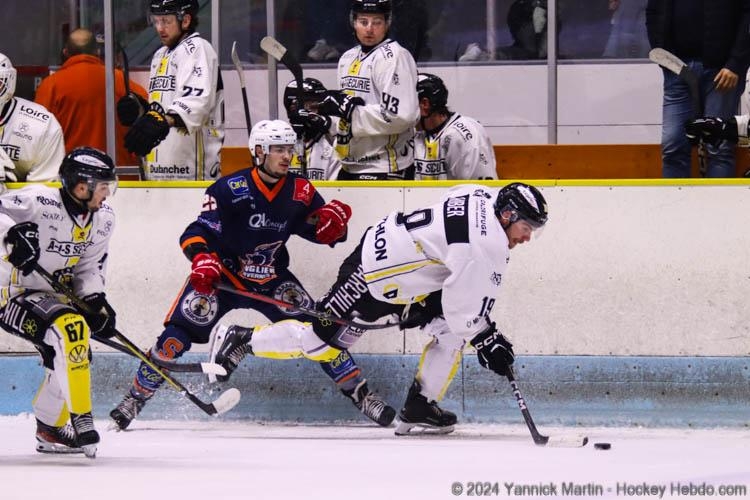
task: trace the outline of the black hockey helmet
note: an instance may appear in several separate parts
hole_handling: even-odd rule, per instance
[[[541,193],[536,187],[519,182],[515,182],[507,185],[500,190],[494,205],[495,214],[499,217],[505,212],[510,211],[511,215],[509,221],[511,224],[520,220],[526,220],[534,229],[541,228],[548,221],[548,210],[546,201]]]
[[[149,9],[151,14],[158,15],[176,14],[179,18],[187,13],[195,16],[199,8],[198,0],[151,0]]]
[[[327,90],[323,84],[317,79],[308,77],[303,79],[302,94],[302,98],[306,101],[320,102],[326,95]],[[298,97],[297,84],[297,80],[291,80],[286,87],[283,96],[283,103],[288,115],[291,113],[291,106],[296,103]]]
[[[114,194],[117,186],[117,180],[114,162],[107,154],[95,148],[89,147],[78,147],[65,156],[59,170],[59,175],[63,188],[71,195],[76,185],[82,182],[87,183],[90,200],[98,184],[108,182],[110,194]]]
[[[433,74],[427,73],[418,73],[417,86],[417,91],[419,100],[427,98],[433,110],[443,110],[447,109],[448,91],[441,78]]]
[[[390,21],[392,10],[392,0],[353,0],[351,8],[351,20],[355,19],[357,14],[384,14],[386,21]]]

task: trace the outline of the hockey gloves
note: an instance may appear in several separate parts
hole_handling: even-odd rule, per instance
[[[317,110],[318,114],[328,116],[336,116],[342,118],[348,122],[351,122],[351,116],[356,106],[360,106],[366,104],[362,98],[349,95],[339,91],[330,91],[328,95],[319,103]]]
[[[507,376],[514,361],[514,354],[511,343],[499,332],[494,322],[489,325],[487,329],[475,336],[470,342],[472,346],[476,349],[479,362],[482,367],[489,369],[502,376]]]
[[[687,138],[694,144],[702,140],[706,143],[716,146],[724,140],[734,143],[738,143],[738,127],[736,119],[733,116],[725,120],[720,118],[712,117],[705,117],[688,121],[685,126]]]
[[[221,280],[221,264],[218,258],[215,254],[199,253],[192,260],[192,268],[190,276],[190,282],[195,291],[203,295],[211,295],[215,293],[214,286]]]
[[[108,339],[115,335],[116,314],[114,310],[108,302],[104,293],[96,293],[84,297],[83,300],[88,306],[88,311],[83,311],[82,313],[90,329],[92,336]]]
[[[125,136],[125,147],[131,152],[139,156],[145,156],[162,141],[167,137],[170,127],[166,119],[165,115],[156,109],[151,109],[135,121]]]
[[[5,244],[13,247],[8,256],[8,261],[15,267],[21,270],[24,276],[30,274],[33,270],[40,257],[39,234],[39,230],[37,224],[33,222],[21,222],[9,228],[4,239]]]
[[[322,137],[329,132],[331,125],[331,121],[330,117],[302,110],[304,111],[292,112],[289,117],[289,121],[296,133],[298,138],[308,141],[316,142]]]
[[[141,117],[149,106],[149,103],[139,95],[131,92],[118,100],[116,109],[118,118],[120,123],[125,126],[131,126],[135,123],[137,119]]]
[[[319,209],[311,215],[311,220],[316,224],[315,235],[317,241],[323,244],[332,244],[344,237],[347,231],[347,224],[351,216],[351,208],[346,204],[337,200],[331,200],[330,202]]]

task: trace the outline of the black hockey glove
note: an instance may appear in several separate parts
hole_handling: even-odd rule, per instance
[[[38,225],[33,222],[21,222],[9,228],[4,239],[5,244],[13,246],[8,256],[8,261],[15,267],[21,270],[23,275],[25,276],[31,273],[40,256],[39,235]]]
[[[331,119],[330,117],[303,110],[293,113],[290,117],[290,122],[298,137],[306,141],[317,142],[320,138],[329,133],[331,125]]]
[[[84,311],[82,313],[88,324],[92,335],[97,337],[106,339],[110,338],[116,334],[115,326],[116,322],[116,314],[114,310],[107,301],[104,293],[96,293],[84,297],[83,300],[88,306],[90,312]]]
[[[125,136],[125,147],[131,152],[139,156],[145,156],[162,141],[167,137],[170,128],[165,115],[156,109],[152,109],[136,120]]]
[[[328,95],[319,103],[317,110],[317,114],[328,116],[336,116],[342,118],[351,123],[351,116],[356,106],[360,106],[366,104],[362,98],[349,95],[339,91],[330,91]]]
[[[118,100],[117,105],[117,114],[120,123],[125,126],[131,126],[135,123],[137,119],[141,117],[149,106],[149,103],[139,95],[131,92]]]
[[[695,144],[702,140],[706,143],[716,146],[724,140],[734,143],[738,143],[738,127],[736,119],[733,117],[726,119],[715,117],[704,117],[691,120],[686,123],[685,128],[687,137],[691,143]]]
[[[470,342],[476,349],[479,362],[483,367],[489,369],[502,376],[506,376],[509,372],[511,367],[514,362],[514,354],[511,343],[498,331],[494,322],[489,325],[487,329],[475,336]]]

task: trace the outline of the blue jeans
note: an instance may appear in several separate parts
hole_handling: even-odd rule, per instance
[[[664,69],[664,84],[662,142],[663,178],[689,178],[691,174],[691,145],[685,135],[685,123],[692,118],[702,116],[715,116],[727,118],[738,113],[739,100],[745,86],[745,80],[741,74],[737,87],[727,92],[719,92],[714,89],[713,79],[719,70],[714,69],[705,69],[700,61],[687,61],[688,66],[699,78],[699,86],[703,110],[694,112],[688,86],[680,77]],[[736,176],[735,159],[735,145],[724,141],[717,147],[706,145],[708,165],[706,176],[715,178]]]

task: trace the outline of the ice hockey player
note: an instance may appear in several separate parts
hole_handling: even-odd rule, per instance
[[[358,42],[356,46],[344,53],[339,60],[337,73],[340,91],[330,91],[318,106],[317,114],[339,117],[334,146],[342,165],[338,180],[390,180],[413,179],[413,146],[414,126],[419,116],[416,91],[416,64],[411,54],[397,42],[387,37],[392,21],[392,0],[353,0],[350,13],[350,23]]]
[[[1,278],[0,327],[11,333],[32,342],[41,355],[46,374],[40,388],[32,403],[37,423],[37,451],[45,453],[82,453],[91,458],[95,457],[99,436],[95,429],[92,414],[90,363],[90,339],[92,335],[108,339],[114,334],[116,315],[105,296],[104,287],[109,241],[114,227],[115,217],[111,207],[103,202],[114,193],[117,185],[114,162],[104,152],[83,146],[73,150],[63,160],[59,170],[62,188],[57,189],[40,184],[27,186],[0,196],[0,227],[5,245],[1,248],[0,269]],[[37,264],[73,290],[95,313],[82,312],[70,305],[68,299],[54,292],[52,286],[33,270]]]
[[[351,211],[348,205],[336,200],[327,203],[307,179],[288,172],[297,137],[291,126],[282,120],[262,120],[253,127],[249,143],[256,166],[219,179],[206,189],[199,216],[183,232],[180,241],[184,254],[193,263],[190,276],[168,314],[164,329],[149,354],[156,359],[173,359],[182,356],[195,343],[206,343],[213,328],[223,315],[233,309],[255,309],[273,322],[301,318],[299,313],[216,289],[215,285],[220,282],[306,307],[313,307],[313,300],[289,269],[289,254],[285,243],[294,234],[314,243],[332,245],[345,239]],[[361,411],[381,425],[389,425],[395,416],[395,410],[369,391],[359,369],[346,351],[325,348],[306,357],[321,363],[324,370]],[[118,428],[125,429],[165,380],[144,364],[140,364],[132,385],[122,401],[110,414]],[[219,327],[218,336],[230,333]],[[245,331],[243,327],[233,326],[237,331]]]
[[[717,145],[725,140],[736,144],[740,138],[748,138],[748,124],[750,120],[750,115],[745,114],[727,118],[713,117],[704,117],[691,120],[686,124],[686,134],[689,140],[700,140],[713,145]]]
[[[327,90],[319,80],[310,77],[303,79],[302,105],[298,104],[299,96],[296,79],[287,84],[283,97],[283,102],[290,123],[297,134],[298,140],[295,153],[289,170],[312,180],[336,180],[341,164],[334,152],[330,134],[331,118],[316,113],[317,107],[320,102],[327,94]]]
[[[495,157],[493,147],[484,127],[474,119],[449,110],[447,106],[448,98],[448,91],[440,77],[428,73],[419,73],[417,81],[417,89],[421,117],[414,140],[415,180],[490,179],[497,179]]]
[[[146,180],[216,180],[220,175],[220,152],[224,137],[223,104],[223,87],[216,54],[212,46],[195,31],[198,23],[197,15],[199,7],[197,0],[150,0],[150,19],[163,45],[153,56],[148,87],[150,104],[134,93],[120,99],[117,106],[118,118],[123,125],[131,127],[125,137],[125,145],[128,150],[144,158],[144,171]]]
[[[545,199],[535,187],[521,183],[512,183],[500,189],[468,184],[454,187],[437,203],[408,213],[394,211],[368,228],[359,245],[340,266],[336,282],[316,305],[319,310],[354,321],[373,322],[386,317],[405,318],[405,327],[420,326],[432,339],[424,348],[417,372],[400,413],[396,435],[408,434],[414,426],[430,432],[452,432],[457,416],[440,408],[436,402],[442,398],[457,370],[467,340],[475,347],[480,365],[504,376],[514,361],[512,345],[489,318],[513,248],[530,240],[547,222],[548,212]],[[290,321],[240,331],[235,329],[211,355],[211,360],[232,371],[247,353],[263,357],[271,344],[275,353],[284,352],[296,356],[324,349],[348,349],[364,333],[362,329],[344,327],[314,318],[312,324]]]
[[[5,188],[4,183],[11,182],[51,181],[57,179],[58,171],[65,155],[65,148],[62,129],[54,115],[44,107],[31,101],[15,96],[17,72],[7,56],[0,54],[0,150],[0,191]]]

